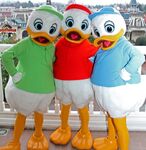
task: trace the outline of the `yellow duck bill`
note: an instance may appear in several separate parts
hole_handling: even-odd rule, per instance
[[[121,29],[120,32],[115,35],[103,36],[99,38],[96,38],[94,41],[94,45],[97,46],[101,46],[103,50],[107,50],[114,47],[117,42],[122,35],[123,35],[124,31],[125,30]]]

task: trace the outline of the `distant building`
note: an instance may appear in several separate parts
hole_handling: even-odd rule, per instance
[[[130,20],[131,15],[130,14],[130,13],[126,11],[127,12],[123,11],[120,11],[121,15],[124,17],[126,24],[127,28],[128,28]]]
[[[15,9],[15,7],[0,7],[0,18],[5,19],[5,17],[9,18],[13,17],[14,13],[13,13]]]
[[[21,27],[13,24],[7,20],[7,19],[6,17],[3,23],[1,23],[0,28],[0,37],[1,41],[6,40],[12,37],[13,37],[13,40],[16,41],[22,39],[22,31]]]
[[[32,11],[33,10],[29,8],[25,8],[15,9],[15,7],[0,7],[0,38],[2,41],[2,38],[6,38],[13,37],[15,34],[15,39],[17,40],[21,39],[27,35],[26,31],[24,30],[26,30],[26,26],[28,18],[30,15]]]
[[[127,32],[127,36],[129,40],[135,42],[137,38],[145,35],[146,31],[146,26],[144,20],[144,18],[140,16],[131,16],[129,26]]]
[[[32,9],[28,8],[24,8],[16,9],[13,7],[0,7],[0,23],[1,25],[4,21],[6,17],[8,21],[15,25],[20,26],[23,28],[27,27],[26,26],[26,25],[28,18],[30,15],[32,11]]]
[[[18,8],[20,9],[15,9],[14,12],[14,18],[22,21],[26,23],[28,19],[28,18],[33,10],[34,9],[28,8]]]
[[[76,0],[69,0],[68,3],[69,4],[76,3]]]
[[[138,11],[139,13],[139,9],[138,4],[136,0],[131,0],[130,3],[131,8],[130,6],[130,12],[133,14],[137,14]]]
[[[142,13],[139,9],[139,6],[136,0],[131,0],[130,5],[130,9],[129,7],[126,13],[123,13],[123,16],[125,19],[127,27],[127,31],[125,35],[126,35],[127,39],[135,43],[135,42],[137,38],[145,35],[146,33],[146,24],[145,24],[143,12]]]

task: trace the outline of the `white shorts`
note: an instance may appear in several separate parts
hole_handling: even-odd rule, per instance
[[[34,112],[39,112],[43,113],[47,112],[48,108],[48,107],[50,103],[53,99],[55,95],[55,93],[43,94],[39,94],[27,92],[23,90],[17,88],[13,83],[11,77],[10,80],[9,80],[5,90],[7,102],[9,103],[10,107],[15,109],[18,112],[26,116],[27,116]]]
[[[56,95],[57,99],[61,100],[61,104],[62,103],[66,105],[73,103],[74,103],[77,108],[82,108],[87,105],[90,101],[94,100],[94,97],[93,93],[92,84],[91,85],[90,79],[80,80],[71,80],[73,81],[61,80],[55,79],[56,89]]]
[[[129,113],[137,110],[141,107],[144,102],[146,97],[146,91],[145,93],[146,86],[142,83],[138,83],[140,84],[127,84],[123,86],[113,87],[105,87],[93,85],[93,88],[95,93],[95,97],[98,104],[101,109],[109,113],[111,117],[115,118],[119,118],[127,116]]]

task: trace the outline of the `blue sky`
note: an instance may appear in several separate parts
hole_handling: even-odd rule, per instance
[[[95,5],[97,4],[100,5],[98,4],[105,5],[117,3],[120,3],[125,4],[130,2],[130,0],[76,0],[77,3],[84,4],[90,4]],[[69,1],[67,0],[52,0],[52,2],[59,2],[66,3]],[[18,1],[18,0],[0,0],[0,2],[7,2]],[[146,0],[138,0],[136,1],[142,4],[146,4]],[[46,2],[46,0],[31,0],[33,2]],[[27,2],[30,0],[19,0],[21,2]]]

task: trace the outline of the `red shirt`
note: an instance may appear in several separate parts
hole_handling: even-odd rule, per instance
[[[88,40],[84,40],[83,42],[78,44],[69,42],[63,37],[57,42],[56,46],[56,50],[55,54],[56,58],[54,65],[54,76],[56,79],[65,80],[77,80],[86,79],[90,78],[92,70],[93,64],[89,59],[91,57],[97,52],[98,48],[92,45]]]

